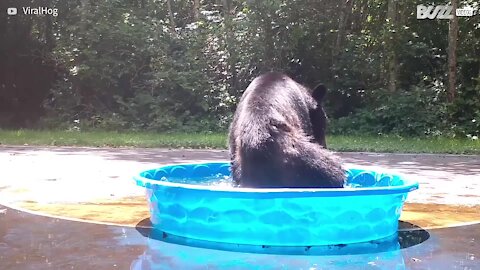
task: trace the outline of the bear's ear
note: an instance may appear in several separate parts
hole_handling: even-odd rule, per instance
[[[313,98],[318,102],[322,102],[326,95],[327,90],[325,86],[322,84],[318,84],[314,89],[312,93]]]

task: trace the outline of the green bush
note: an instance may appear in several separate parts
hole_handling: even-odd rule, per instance
[[[448,107],[449,115],[450,120],[451,118],[451,130],[455,135],[464,136],[471,138],[473,136],[480,136],[480,83],[475,86],[465,87],[460,89],[457,93],[454,103]]]
[[[445,133],[448,125],[447,118],[447,108],[441,94],[443,91],[438,87],[434,87],[416,86],[408,91],[399,91],[395,93],[390,93],[385,90],[378,91],[379,96],[376,99],[374,106],[369,106],[361,109],[351,115],[334,120],[332,120],[329,129],[332,134],[396,134],[406,136],[430,136],[449,135]]]

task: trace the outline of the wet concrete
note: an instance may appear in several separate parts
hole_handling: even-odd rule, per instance
[[[412,245],[404,245],[405,239],[389,250],[376,250],[348,255],[300,256],[242,253],[191,247],[162,241],[143,235],[133,226],[148,217],[143,190],[133,185],[131,176],[142,170],[153,168],[165,163],[196,162],[228,159],[227,151],[221,150],[116,149],[53,147],[12,147],[0,146],[0,269],[348,269],[480,269],[480,240],[480,158],[476,156],[351,153],[339,153],[347,163],[373,168],[378,166],[405,174],[420,181],[420,189],[410,194],[401,219],[411,222],[413,227],[403,227],[401,236],[418,240],[416,226],[420,226],[428,232],[429,238]],[[103,222],[130,226],[105,225],[65,220],[78,218],[92,222]],[[35,215],[55,215],[61,218]],[[24,212],[34,210],[36,214]]]
[[[405,238],[411,232],[412,238],[407,246],[398,245],[381,252],[371,251],[337,255],[333,254],[325,255],[303,256],[245,253],[193,247],[169,243],[143,236],[137,229],[131,227],[113,226],[70,221],[34,215],[0,206],[3,210],[0,216],[0,268],[4,270],[53,269],[133,269],[137,270],[164,269],[398,269],[426,269],[439,270],[462,269],[469,270],[480,269],[480,243],[478,239],[480,232],[480,224],[457,227],[428,230],[429,238],[415,244],[415,230],[404,233]]]
[[[129,242],[130,238],[126,237],[124,228],[113,226],[106,226],[56,219],[34,215],[6,208],[6,212],[0,218],[0,269],[4,270],[11,269],[19,270],[56,269],[128,269],[132,261],[145,250],[146,242],[136,231],[130,229],[135,237],[130,240],[138,243]]]

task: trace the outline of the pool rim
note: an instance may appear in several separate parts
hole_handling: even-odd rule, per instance
[[[352,165],[343,166],[347,169],[354,169],[363,170],[367,172],[372,172],[391,175],[394,177],[399,177],[404,181],[403,185],[382,187],[348,188],[251,188],[233,187],[213,186],[199,185],[150,179],[140,175],[144,173],[158,170],[163,168],[175,166],[185,166],[204,165],[215,164],[230,165],[230,162],[220,161],[214,162],[195,162],[181,163],[165,164],[158,167],[142,171],[133,176],[136,185],[148,189],[154,190],[162,187],[177,188],[193,191],[206,192],[217,192],[220,196],[223,192],[231,195],[244,196],[252,195],[256,196],[279,197],[329,197],[352,196],[364,196],[383,195],[407,193],[419,189],[419,182],[407,177],[402,174],[386,169],[379,167],[368,167]]]

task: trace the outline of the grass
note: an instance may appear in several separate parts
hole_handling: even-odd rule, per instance
[[[446,137],[426,138],[410,138],[394,136],[381,136],[376,137],[372,136],[359,137],[349,136],[332,136],[326,139],[329,147],[330,148],[339,151],[350,152],[354,151],[375,152],[409,153],[437,153],[460,154],[480,154],[480,140],[445,138]]]
[[[109,132],[103,131],[81,132],[57,131],[15,130],[0,130],[0,145],[27,145],[50,146],[79,146],[102,147],[143,147],[147,148],[154,147],[179,148],[204,148],[227,149],[226,141],[227,137],[225,133],[204,134],[200,133],[166,133],[162,134],[147,132]],[[361,137],[355,136],[344,136],[332,135],[327,138],[329,149],[346,152],[353,151],[378,152],[417,153],[438,153],[461,154],[480,154],[480,140],[441,138],[409,138],[394,136],[365,136]]]
[[[118,132],[96,131],[87,132],[67,131],[49,131],[19,130],[15,131],[5,130],[0,130],[0,144],[5,145],[37,145],[60,146],[80,146],[103,147],[142,147],[149,148],[153,147],[192,148],[226,148],[226,134],[203,134],[167,133],[163,134],[148,132]]]

